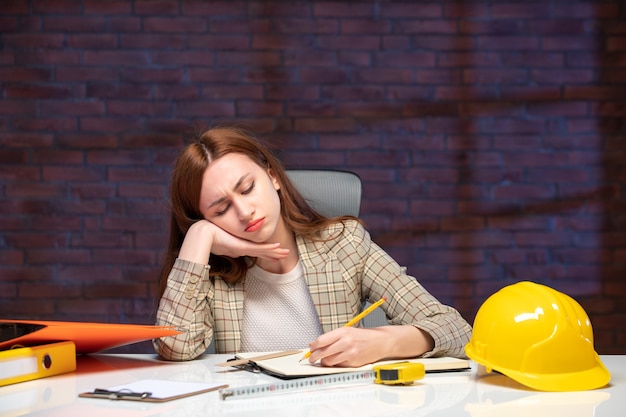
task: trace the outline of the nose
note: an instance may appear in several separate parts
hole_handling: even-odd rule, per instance
[[[235,203],[238,216],[241,221],[249,221],[253,216],[255,211],[253,207],[240,201],[240,202]]]

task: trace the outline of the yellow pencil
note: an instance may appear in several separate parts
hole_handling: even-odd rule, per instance
[[[362,319],[369,314],[386,301],[386,297],[384,297],[372,304],[367,308],[344,325],[344,327],[351,327],[358,323]],[[301,361],[310,357],[312,351],[307,351],[304,355],[300,360]]]

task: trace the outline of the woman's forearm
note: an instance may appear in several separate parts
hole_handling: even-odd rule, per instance
[[[165,326],[172,326],[181,331],[180,335],[166,337],[155,340],[154,345],[157,352],[167,360],[190,360],[202,354],[211,343],[213,331],[210,324],[210,313],[205,301],[210,287],[208,277],[209,265],[194,263],[178,258],[175,263],[169,276],[167,286],[159,303],[155,324]]]

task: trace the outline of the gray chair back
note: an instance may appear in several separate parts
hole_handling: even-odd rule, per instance
[[[362,191],[361,179],[354,173],[345,171],[325,170],[287,170],[287,174],[296,187],[313,208],[321,214],[327,217],[333,217],[343,215],[348,215],[359,216]]]

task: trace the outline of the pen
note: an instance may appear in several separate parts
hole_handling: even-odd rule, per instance
[[[351,327],[358,323],[362,319],[369,314],[386,301],[386,297],[382,297],[381,299],[371,305],[344,325],[344,327]],[[310,357],[312,351],[308,350],[303,356],[300,360],[301,361]]]

